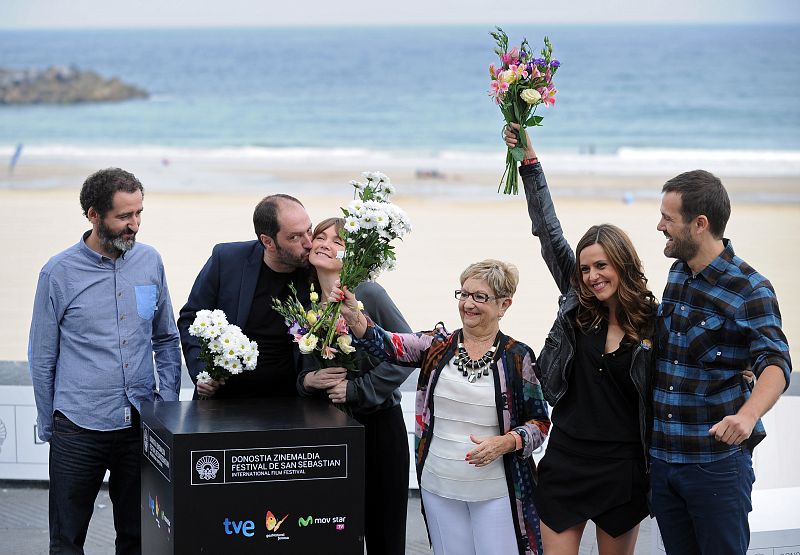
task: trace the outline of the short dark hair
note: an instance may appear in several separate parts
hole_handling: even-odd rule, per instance
[[[726,190],[719,178],[705,170],[695,170],[685,172],[667,181],[662,188],[662,193],[678,193],[681,197],[681,215],[684,223],[687,223],[700,215],[705,215],[708,219],[712,235],[717,239],[722,239],[731,212],[730,201]]]
[[[80,194],[80,202],[84,215],[88,217],[88,209],[93,208],[102,218],[113,206],[113,198],[115,193],[119,192],[134,193],[139,190],[144,196],[144,188],[140,181],[131,173],[119,168],[107,168],[97,171],[88,177],[83,184]]]
[[[280,229],[278,218],[278,212],[281,201],[291,201],[303,206],[301,202],[296,198],[286,194],[274,194],[265,197],[259,202],[254,211],[253,218],[254,229],[257,239],[263,234],[275,240]]]

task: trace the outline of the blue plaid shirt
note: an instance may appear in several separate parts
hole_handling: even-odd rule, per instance
[[[788,344],[781,327],[781,318],[775,293],[769,281],[736,256],[729,241],[724,239],[724,251],[698,274],[694,274],[684,261],[676,261],[671,268],[659,310],[657,323],[658,355],[654,385],[654,416],[651,449],[652,457],[671,463],[700,463],[723,459],[741,447],[718,442],[708,430],[727,415],[735,414],[750,396],[751,389],[741,372],[750,367],[757,377],[767,366],[774,365],[782,369],[788,386],[791,368]],[[751,451],[766,435],[763,424],[759,419],[747,444]]]

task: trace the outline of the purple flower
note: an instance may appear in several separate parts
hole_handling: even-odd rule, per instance
[[[537,58],[532,62],[538,66],[546,66],[547,64],[545,59],[541,58]]]
[[[550,63],[550,67],[554,68],[558,68],[560,66],[560,62],[557,60],[552,60]]]

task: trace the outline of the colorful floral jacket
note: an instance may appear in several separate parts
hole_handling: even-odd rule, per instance
[[[533,503],[533,495],[536,479],[532,452],[544,442],[550,426],[547,406],[534,370],[536,363],[534,353],[528,346],[501,333],[496,366],[497,371],[493,373],[495,383],[496,403],[500,425],[499,435],[515,430],[522,437],[522,448],[516,452],[504,455],[505,474],[518,542],[520,555],[542,554],[542,547],[538,514]],[[357,343],[375,357],[420,368],[416,398],[415,453],[417,477],[421,477],[435,423],[433,392],[442,370],[455,355],[458,333],[448,334],[441,326],[431,332],[412,334],[390,333],[375,325],[370,325],[365,335]]]

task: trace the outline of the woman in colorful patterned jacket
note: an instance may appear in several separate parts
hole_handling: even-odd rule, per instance
[[[500,331],[499,321],[511,305],[518,281],[518,270],[512,265],[494,260],[486,260],[471,265],[460,275],[461,288],[455,291],[463,328],[449,335],[441,326],[431,333],[408,334],[390,333],[371,322],[357,308],[357,301],[350,291],[332,290],[331,300],[343,300],[341,312],[347,321],[359,347],[378,358],[420,368],[416,400],[416,467],[429,536],[435,554],[542,554],[538,515],[534,506],[535,466],[531,455],[544,441],[550,425],[547,407],[534,371],[535,357],[531,349]]]

